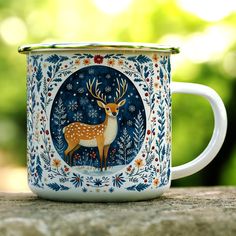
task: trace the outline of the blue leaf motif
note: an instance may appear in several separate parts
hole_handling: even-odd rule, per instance
[[[140,192],[146,189],[151,185],[149,184],[140,183],[136,186],[136,190],[139,192]]]
[[[142,55],[138,55],[140,56],[133,56],[126,58],[129,60],[134,62],[138,62],[142,64],[144,63],[151,62],[151,59],[146,56]]]
[[[51,64],[48,68],[47,74],[50,79],[52,76],[52,67]]]
[[[142,55],[140,55],[137,57],[137,61],[140,63],[144,63],[151,62],[151,59],[146,56]]]
[[[170,74],[171,72],[171,68],[170,55],[168,58],[167,69]]]
[[[37,156],[36,167],[36,171],[41,182],[42,178],[42,173],[43,171],[41,166],[41,162],[39,156]]]
[[[48,187],[55,191],[59,191],[59,190],[63,191],[64,190],[68,190],[69,188],[69,187],[62,185],[60,185],[56,183],[51,183],[47,184]]]
[[[60,57],[57,55],[56,54],[49,56],[46,60],[47,62],[54,63],[54,64],[60,61]]]
[[[137,185],[133,185],[127,188],[126,189],[130,191],[136,191],[140,192],[146,189],[150,186],[150,184],[140,183]]]
[[[132,185],[132,186],[125,188],[130,191],[135,191],[136,189],[136,185]]]
[[[43,74],[42,73],[42,68],[40,64],[39,65],[36,73],[36,77],[35,75],[37,82],[37,91],[41,90],[40,89],[40,88],[42,81]]]
[[[69,187],[62,185],[60,185],[60,190],[64,191],[62,190],[68,190],[69,188]]]

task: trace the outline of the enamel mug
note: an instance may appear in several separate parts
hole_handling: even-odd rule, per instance
[[[40,197],[53,200],[79,202],[135,201],[154,198],[168,190],[172,179],[176,179],[193,174],[207,165],[217,154],[225,138],[227,121],[225,108],[222,101],[215,91],[203,85],[188,83],[171,82],[171,68],[170,55],[179,52],[178,48],[153,44],[115,43],[70,43],[52,44],[40,44],[26,45],[19,48],[19,52],[27,55],[27,153],[28,181],[30,189]],[[213,135],[206,149],[195,159],[181,166],[171,167],[171,97],[173,93],[183,93],[201,95],[209,101],[213,110],[215,123]]]

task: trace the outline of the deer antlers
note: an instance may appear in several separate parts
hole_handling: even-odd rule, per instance
[[[103,94],[102,93],[98,88],[99,85],[103,83],[100,82],[100,84],[96,79],[96,82],[95,79],[96,78],[94,78],[91,83],[90,79],[87,84],[86,82],[87,88],[92,96],[95,98],[100,100],[104,102],[105,104],[106,102],[106,96]],[[94,95],[93,88],[94,80],[95,82],[95,93]]]
[[[92,96],[95,98],[100,100],[106,103],[106,95],[105,95],[100,91],[98,87],[103,82],[98,82],[97,79],[94,78],[91,83],[90,79],[87,84],[86,82],[87,88]],[[121,84],[118,78],[116,78],[117,84],[116,93],[115,93],[116,95],[114,99],[114,102],[117,103],[125,94],[127,90],[128,86],[127,82],[123,79],[121,77]],[[93,88],[94,82],[95,80],[95,89],[93,93]]]
[[[123,79],[121,79],[121,85],[118,79],[117,77],[116,79],[118,87],[116,89],[116,96],[114,100],[115,103],[119,102],[117,101],[119,100],[123,97],[127,90],[128,86],[127,82]]]

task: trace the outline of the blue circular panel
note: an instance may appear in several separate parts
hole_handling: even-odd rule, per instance
[[[88,66],[77,71],[67,78],[58,91],[54,99],[51,111],[50,120],[50,130],[54,146],[57,152],[64,161],[72,167],[77,169],[83,173],[100,173],[102,169],[106,173],[112,173],[122,168],[127,165],[135,158],[141,147],[144,140],[146,125],[146,119],[144,106],[141,98],[137,90],[131,81],[122,73],[115,69],[105,66]],[[106,96],[106,102],[94,97],[95,93],[96,81],[97,83],[97,92],[100,92],[100,97]],[[122,98],[115,102],[116,93],[120,87],[120,94],[124,93]],[[88,88],[89,83],[93,84],[91,92]],[[100,157],[102,152],[103,158]]]

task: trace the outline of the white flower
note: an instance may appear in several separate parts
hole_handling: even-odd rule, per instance
[[[130,105],[128,109],[129,109],[130,112],[134,112],[136,109],[134,105]]]
[[[69,102],[68,106],[69,110],[73,111],[77,109],[78,107],[77,101],[72,100],[70,101]]]

